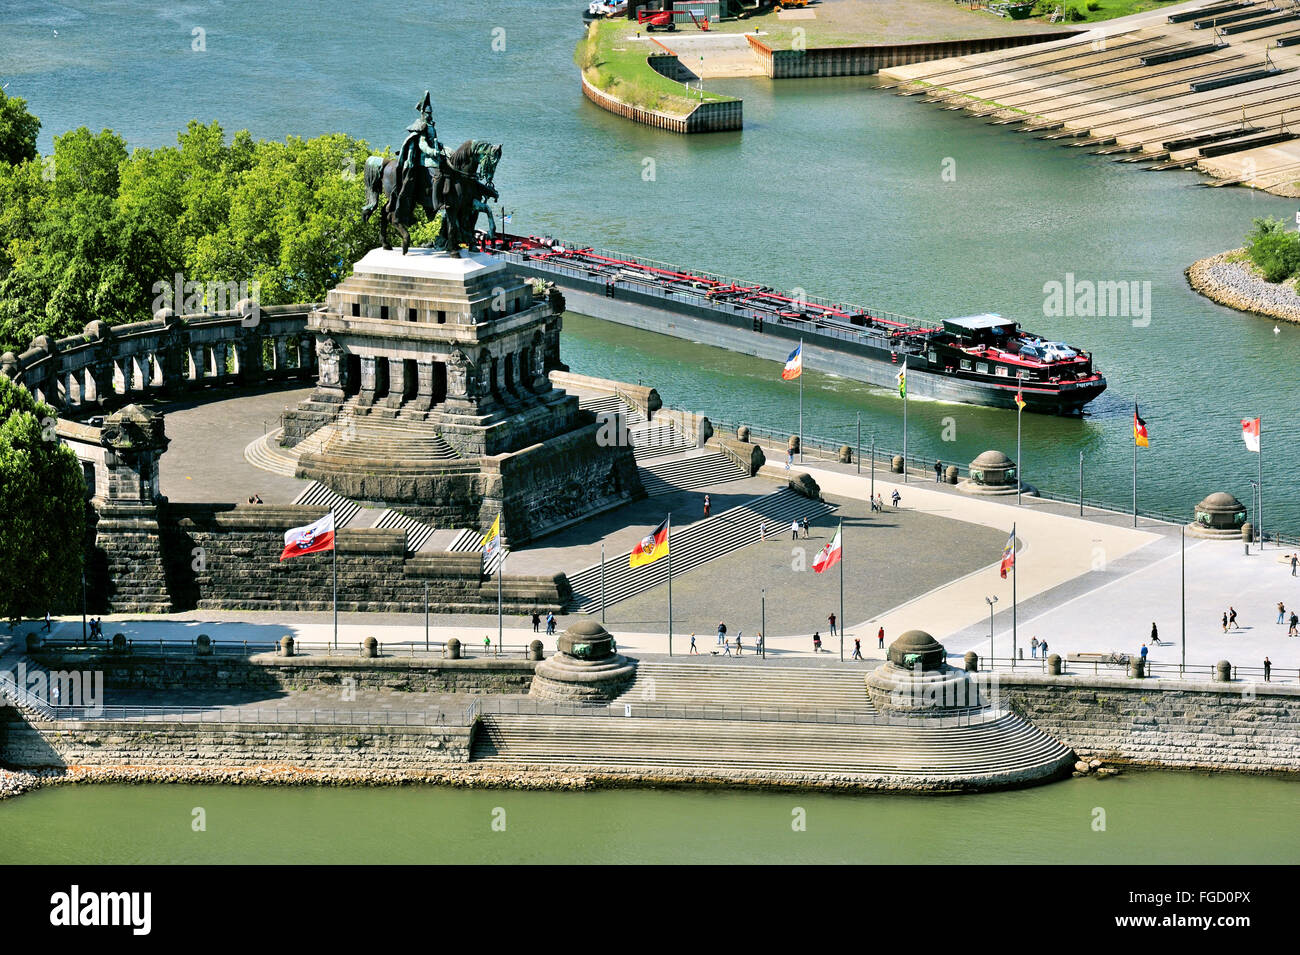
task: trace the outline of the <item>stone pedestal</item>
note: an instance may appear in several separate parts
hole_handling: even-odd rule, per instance
[[[989,450],[979,455],[969,465],[970,478],[957,483],[958,489],[966,493],[981,495],[1007,495],[1016,493],[1019,486],[1018,466],[1002,451]]]
[[[1243,531],[1251,526],[1247,519],[1246,507],[1234,496],[1225,492],[1217,492],[1209,495],[1196,505],[1192,521],[1187,528],[1188,536],[1216,539],[1251,540],[1244,536]]]
[[[865,683],[874,706],[882,712],[910,716],[935,716],[950,715],[952,711],[987,706],[985,683],[970,672],[950,666],[946,661],[946,650],[928,632],[912,630],[904,633],[889,646],[887,662],[866,676]]]
[[[608,701],[626,690],[635,677],[635,663],[616,653],[614,637],[596,621],[581,621],[559,635],[557,642],[559,653],[537,664],[529,696],[568,702],[599,703]]]

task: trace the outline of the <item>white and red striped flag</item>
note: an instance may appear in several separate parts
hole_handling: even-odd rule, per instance
[[[1242,419],[1241,423],[1242,429],[1242,437],[1249,451],[1256,453],[1260,453],[1260,447],[1261,425],[1260,418],[1257,417],[1252,419]]]
[[[281,561],[292,557],[334,549],[335,530],[334,515],[332,511],[309,526],[292,528],[284,533],[285,545],[280,558]]]
[[[816,556],[813,561],[813,568],[816,573],[822,573],[842,560],[841,526],[837,531],[833,538]]]

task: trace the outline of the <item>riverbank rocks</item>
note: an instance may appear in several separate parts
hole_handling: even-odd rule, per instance
[[[1300,323],[1300,293],[1295,286],[1295,278],[1279,283],[1270,283],[1257,273],[1241,248],[1199,260],[1191,265],[1185,272],[1190,286],[1197,292],[1221,305],[1243,311],[1293,323]]]
[[[561,633],[557,639],[558,653],[537,665],[528,695],[539,698],[570,702],[595,703],[606,702],[623,692],[631,683],[635,675],[635,662],[616,653],[616,640],[598,621],[580,621]]]

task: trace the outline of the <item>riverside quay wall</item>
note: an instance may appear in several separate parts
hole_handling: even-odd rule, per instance
[[[1074,750],[1081,756],[1145,767],[1264,773],[1300,773],[1300,687],[1240,682],[1219,683],[1092,676],[1054,676],[1038,673],[1010,674],[998,670],[999,689],[1021,715]]]
[[[881,44],[810,48],[805,50],[780,50],[772,48],[753,35],[745,35],[767,76],[777,79],[871,75],[885,68],[1047,42],[1077,35],[1077,29],[1021,35],[891,44]]]
[[[581,82],[584,96],[599,107],[615,114],[642,124],[677,133],[702,133],[740,130],[743,125],[743,101],[739,99],[722,101],[702,102],[687,114],[679,115],[644,108],[627,103],[595,87],[583,76]]]

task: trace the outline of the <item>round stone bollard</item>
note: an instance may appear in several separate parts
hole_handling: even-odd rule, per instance
[[[791,435],[787,444],[788,451],[792,454],[798,454],[800,451],[800,438],[796,435]]]
[[[1222,659],[1215,664],[1214,673],[1214,680],[1218,682],[1230,682],[1232,677],[1232,666],[1230,662]]]
[[[279,640],[278,656],[290,657],[294,656],[294,641],[293,637],[289,635],[285,635]]]
[[[891,469],[893,473],[903,473],[904,467],[903,457],[900,455],[894,455],[891,461]]]
[[[34,632],[26,634],[26,648],[28,652],[39,650],[41,646],[42,640],[40,635]]]
[[[378,655],[378,642],[376,638],[372,636],[365,638],[362,644],[361,655],[364,658],[376,658]]]
[[[205,634],[201,634],[196,638],[195,645],[195,652],[196,656],[211,656],[213,652],[211,638]]]
[[[446,649],[448,658],[453,659],[461,659],[461,643],[458,639],[453,637],[448,640],[446,644]]]
[[[737,430],[737,439],[742,442],[747,443],[750,441],[751,429],[746,425],[741,425]]]
[[[1052,675],[1061,675],[1062,671],[1062,662],[1059,654],[1053,653],[1049,655],[1047,662],[1048,666],[1048,673]]]
[[[957,484],[959,479],[959,471],[956,465],[949,465],[945,470],[944,476],[946,483],[953,485]]]
[[[838,453],[838,462],[848,464],[853,462],[853,449],[847,445],[842,445]]]
[[[541,661],[543,658],[543,643],[539,640],[534,640],[529,645],[528,652],[529,650],[528,659],[534,661]]]
[[[964,655],[963,659],[964,663],[964,667],[967,672],[978,672],[978,667],[979,659],[978,654],[974,651],[967,651]]]
[[[1251,521],[1246,521],[1241,527],[1241,539],[1248,544],[1254,541],[1254,527]]]
[[[121,633],[117,633],[112,636],[110,647],[110,651],[118,653],[125,653],[128,648],[128,643],[125,635]]]
[[[1145,660],[1138,658],[1130,660],[1129,671],[1129,677],[1132,678],[1140,679],[1145,677]]]

